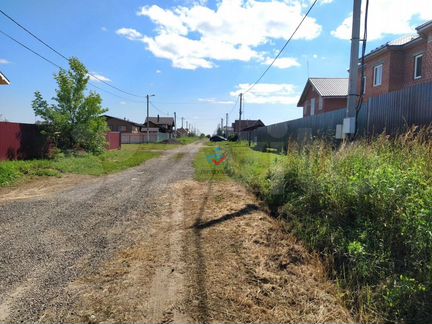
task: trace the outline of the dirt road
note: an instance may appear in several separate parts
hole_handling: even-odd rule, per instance
[[[83,183],[51,192],[47,189],[44,194],[17,199],[0,200],[0,322],[149,322],[154,323],[187,322],[347,322],[351,320],[349,313],[341,304],[338,291],[325,277],[323,268],[318,259],[309,253],[286,232],[280,222],[267,216],[257,201],[240,186],[232,182],[198,183],[192,180],[194,172],[192,162],[201,145],[193,144],[166,153],[160,157],[128,171],[98,179],[84,179]]]

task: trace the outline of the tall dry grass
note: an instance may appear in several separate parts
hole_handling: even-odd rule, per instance
[[[361,140],[354,143],[346,143],[336,150],[327,142],[317,141],[303,148],[290,145],[287,156],[276,156],[237,147],[227,148],[231,152],[226,171],[246,182],[266,201],[273,210],[286,219],[293,232],[313,249],[321,252],[329,262],[331,273],[348,292],[346,299],[358,315],[360,320],[366,322],[394,321],[413,322],[432,322],[432,129],[413,129],[402,135],[392,138],[381,136],[373,140]]]

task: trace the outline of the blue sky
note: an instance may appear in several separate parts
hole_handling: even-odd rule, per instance
[[[226,113],[230,113],[230,122],[238,117],[238,108],[233,109],[237,94],[255,81],[289,36],[310,5],[311,0],[234,0],[202,1],[184,0],[162,1],[114,0],[78,0],[70,1],[42,0],[36,1],[2,0],[0,8],[56,49],[67,56],[77,56],[95,74],[117,87],[139,95],[155,94],[150,115],[171,115],[176,111],[178,119],[183,117],[205,133],[212,133]],[[269,124],[301,117],[303,111],[295,105],[308,77],[346,77],[349,58],[349,30],[352,0],[320,0],[294,39],[287,47],[280,60],[245,98],[245,119],[260,119]],[[39,90],[48,99],[54,95],[55,83],[52,77],[57,69],[0,34],[0,69],[11,82],[11,86],[0,86],[0,115],[10,121],[33,123],[36,119],[31,108],[34,91]],[[432,17],[432,9],[427,0],[375,0],[371,2],[368,49],[372,49],[389,40],[414,32],[414,27]],[[103,96],[103,105],[108,108],[111,115],[140,122],[144,121],[146,114],[144,99],[126,95],[94,80],[95,85],[116,94],[120,98],[96,89]],[[0,15],[0,29],[61,66],[67,67],[66,62],[27,34],[12,22]]]

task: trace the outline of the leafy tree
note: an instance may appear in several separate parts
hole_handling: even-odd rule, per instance
[[[102,99],[98,93],[90,92],[86,97],[85,93],[89,79],[88,70],[76,57],[69,60],[70,71],[61,69],[54,77],[57,82],[56,96],[52,98],[56,103],[50,104],[44,99],[39,91],[35,92],[35,98],[32,103],[32,107],[36,115],[42,118],[44,122],[44,132],[59,149],[66,150],[83,150],[95,153],[101,153],[106,147],[106,140],[105,135],[108,130],[106,121],[102,116],[107,110],[102,108]]]

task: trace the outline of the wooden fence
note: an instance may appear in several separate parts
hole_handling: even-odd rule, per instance
[[[358,129],[359,136],[374,136],[384,132],[388,134],[396,134],[404,131],[413,125],[424,126],[432,125],[432,83],[425,83],[418,85],[412,86],[405,89],[370,98],[367,103],[362,105],[357,119]],[[294,139],[298,141],[304,141],[314,137],[335,137],[336,129],[336,124],[342,124],[343,120],[346,116],[346,110],[343,109],[335,111],[316,115],[271,125],[257,129],[251,132],[242,132],[240,138],[244,140],[250,140],[258,145],[259,148],[269,147],[279,149],[285,148],[289,139]]]

